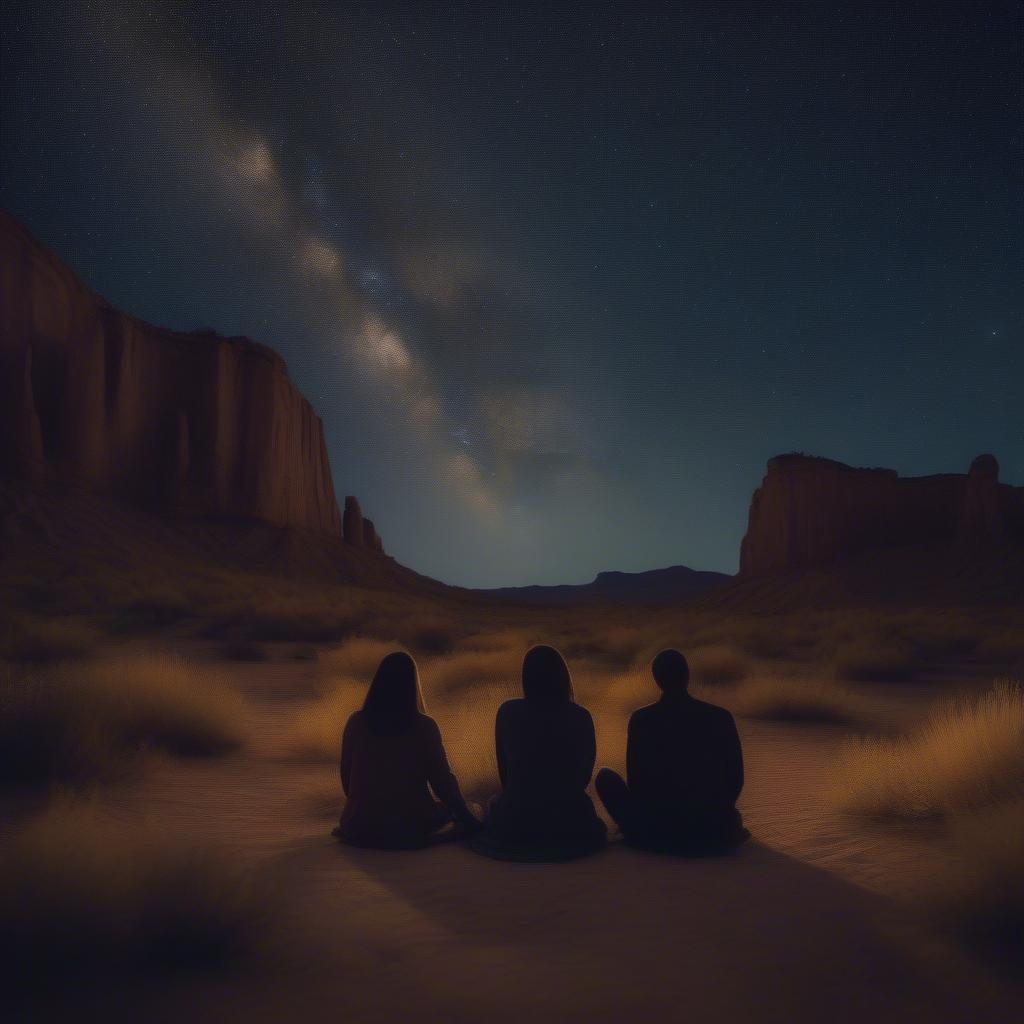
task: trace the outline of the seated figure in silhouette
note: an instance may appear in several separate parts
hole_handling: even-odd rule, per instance
[[[627,781],[609,768],[601,768],[595,781],[598,795],[628,842],[640,846],[691,855],[709,855],[727,851],[750,837],[735,806],[744,782],[742,750],[733,717],[726,709],[695,699],[688,693],[689,667],[685,657],[676,649],[659,652],[652,665],[653,676],[662,693],[660,700],[633,713],[628,726],[627,759]]]
[[[596,755],[596,737],[591,714],[575,702],[569,669],[559,652],[548,646],[536,646],[526,653],[522,668],[523,698],[506,701],[499,709],[496,720],[496,757],[502,792],[491,801],[483,830],[470,843],[477,852],[501,859],[538,861],[571,859],[598,850],[604,843],[607,831],[587,793]]]
[[[362,709],[351,715],[343,732],[340,766],[341,783],[347,798],[339,823],[333,834],[348,844],[389,849],[413,849],[472,831],[480,824],[468,808],[449,765],[438,726],[425,712],[415,662],[409,654],[395,651],[382,659],[367,693]]]

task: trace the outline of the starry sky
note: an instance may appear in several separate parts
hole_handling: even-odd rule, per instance
[[[676,564],[735,572],[750,496],[772,454],[795,450],[917,474],[965,470],[975,453],[994,451],[1007,481],[1024,485],[1024,98],[1022,9],[1017,0],[898,4],[794,2],[559,4],[250,2],[213,4],[119,0],[56,4],[12,2],[1,13],[0,201],[115,305],[161,325],[248,335],[277,349],[324,421],[337,493],[356,493],[400,562],[446,581],[475,587],[587,581],[602,569],[635,571]]]

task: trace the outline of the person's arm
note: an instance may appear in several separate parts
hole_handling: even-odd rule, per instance
[[[495,751],[498,776],[502,789],[506,789],[507,781],[507,769],[503,739],[503,735],[507,730],[506,719],[508,715],[503,704],[497,712],[495,723]]]
[[[428,718],[427,735],[427,779],[436,796],[448,809],[456,820],[464,825],[475,826],[479,823],[466,804],[457,781],[448,761],[439,728],[434,720]]]
[[[723,731],[723,746],[725,750],[723,781],[724,794],[730,803],[735,804],[742,790],[744,783],[744,769],[741,743],[733,717],[729,714],[727,723]]]
[[[344,730],[342,738],[339,770],[343,791],[347,797],[349,794],[355,740],[354,738],[355,726],[354,728],[355,714],[349,717]]]
[[[626,781],[630,790],[635,791],[639,788],[643,789],[642,776],[642,767],[640,757],[640,744],[636,737],[636,718],[635,713],[630,716],[627,729],[626,766]]]
[[[578,771],[576,782],[580,789],[584,789],[589,785],[593,772],[596,759],[596,735],[592,717],[586,709],[581,707],[582,714],[579,729],[580,736],[579,743],[579,751],[577,767]]]

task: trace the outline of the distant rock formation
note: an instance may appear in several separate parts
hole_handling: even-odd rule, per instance
[[[119,497],[156,510],[189,516],[244,518],[338,534],[342,528],[320,419],[289,378],[284,361],[273,350],[244,337],[221,337],[210,331],[183,333],[155,327],[110,306],[5,211],[0,210],[0,476],[79,485],[96,493]]]
[[[665,568],[633,573],[614,571],[602,571],[588,584],[539,585],[490,589],[479,592],[522,603],[545,605],[596,604],[660,604],[693,599],[704,595],[727,583],[732,577],[718,572],[694,570],[684,566],[674,566]]]
[[[1024,539],[1024,488],[999,484],[997,460],[991,455],[977,456],[968,473],[901,478],[894,470],[854,468],[832,460],[795,453],[770,458],[763,482],[755,492],[750,507],[747,532],[741,545],[740,576],[753,576],[818,568],[875,549],[930,544],[957,546],[972,549],[995,547],[1009,539]]]

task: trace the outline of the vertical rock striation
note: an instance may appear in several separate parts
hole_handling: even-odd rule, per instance
[[[247,338],[218,336],[212,332],[183,333],[155,327],[110,306],[5,211],[0,210],[0,474],[32,480],[71,483],[165,511],[194,516],[241,517],[339,534],[341,527],[321,421],[290,379],[283,359],[272,350]]]
[[[975,458],[969,473],[902,478],[893,470],[854,468],[829,459],[793,454],[770,458],[765,478],[753,497],[741,550],[740,575],[748,576],[797,571],[820,567],[873,549],[920,544],[958,545],[974,549],[997,545],[1010,538],[1024,536],[1024,489],[999,484],[997,461],[990,454]]]

